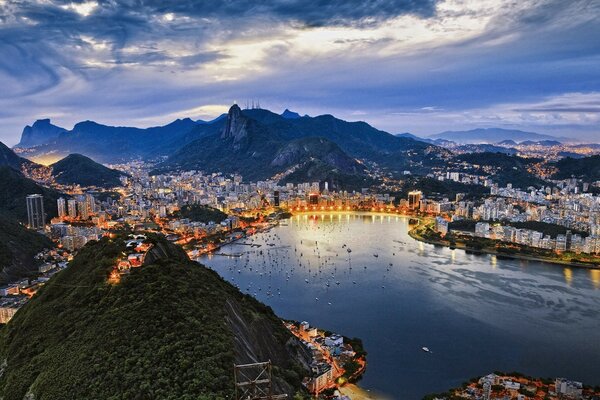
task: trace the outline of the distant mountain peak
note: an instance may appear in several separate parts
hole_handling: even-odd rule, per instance
[[[233,143],[237,143],[241,140],[246,137],[248,133],[247,130],[248,118],[244,116],[240,107],[235,103],[229,110],[226,123],[221,134],[221,138],[226,139],[233,139]]]
[[[528,132],[514,129],[494,128],[479,128],[465,131],[447,131],[430,136],[429,138],[450,140],[461,144],[496,143],[506,140],[511,140],[516,142],[520,142],[530,140],[538,141],[539,140],[556,140],[557,138],[549,135],[532,132]]]
[[[297,113],[290,110],[286,108],[282,114],[280,115],[284,118],[289,119],[294,119],[301,118],[300,114]]]
[[[38,119],[31,126],[27,125],[23,130],[20,141],[17,147],[32,147],[48,143],[56,140],[61,133],[66,132],[64,128],[59,127],[52,124],[50,118]]]

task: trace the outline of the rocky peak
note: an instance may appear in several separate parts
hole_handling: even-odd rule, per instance
[[[232,138],[234,143],[238,142],[242,139],[247,136],[247,126],[248,120],[242,113],[242,111],[238,105],[234,104],[230,109],[227,116],[227,121],[222,131],[221,138],[226,139]]]
[[[59,134],[66,131],[65,129],[54,125],[51,123],[50,119],[40,119],[35,121],[32,126],[26,126],[23,130],[20,142],[17,146],[22,147],[31,147],[50,142],[58,138]]]

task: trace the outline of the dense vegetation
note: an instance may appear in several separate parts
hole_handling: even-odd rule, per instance
[[[214,222],[219,223],[227,218],[227,214],[226,214],[219,210],[205,205],[195,204],[183,206],[176,214],[179,218],[187,218],[193,221],[204,223]]]
[[[36,266],[34,259],[35,255],[44,249],[53,247],[52,242],[45,236],[33,231],[29,230],[12,218],[1,213],[0,214],[0,284],[6,283],[12,279],[16,279],[28,276]]]
[[[6,399],[23,399],[27,393],[33,394],[36,400],[71,399],[223,399],[232,398],[234,387],[232,366],[236,362],[249,362],[240,349],[250,349],[259,360],[272,359],[279,387],[287,387],[290,394],[300,389],[300,371],[287,351],[291,335],[268,307],[241,292],[223,280],[214,272],[188,260],[183,250],[158,237],[152,237],[155,243],[149,264],[133,270],[117,284],[107,284],[107,276],[124,248],[123,240],[105,238],[82,249],[67,269],[54,277],[15,316],[3,330],[0,337],[0,356],[6,363],[0,382],[0,395]]]
[[[68,185],[78,185],[86,187],[90,186],[105,187],[113,187],[121,185],[119,177],[124,174],[120,172],[106,167],[85,156],[78,154],[72,154],[51,165],[53,175],[57,183]]]
[[[557,171],[553,177],[555,179],[567,179],[573,177],[579,178],[589,182],[600,180],[600,154],[588,157],[576,159],[569,157],[561,159],[555,164]]]
[[[483,153],[470,153],[457,155],[453,159],[454,162],[465,162],[472,165],[477,165],[481,167],[487,167],[495,169],[491,179],[501,186],[506,186],[509,182],[516,188],[526,189],[530,186],[541,187],[548,183],[528,171],[528,168],[532,165],[543,161],[537,158],[527,158],[501,153],[481,152]]]
[[[355,174],[342,172],[337,169],[332,169],[331,166],[317,160],[313,160],[304,164],[299,168],[279,182],[280,185],[284,185],[287,183],[310,182],[328,182],[329,186],[329,190],[336,190],[359,191],[363,188],[368,188],[376,184],[376,180],[364,174],[360,173]]]
[[[489,194],[489,189],[481,185],[471,185],[449,180],[441,181],[433,178],[425,177],[411,177],[405,181],[402,191],[393,194],[399,199],[406,199],[408,196],[408,192],[415,190],[419,190],[423,192],[424,195],[430,198],[437,198],[446,197],[450,200],[455,200],[456,194],[461,193],[466,195],[466,200],[486,194]]]
[[[19,172],[9,167],[0,167],[0,211],[5,212],[6,214],[16,218],[20,221],[27,222],[26,196],[30,194],[42,194],[44,197],[44,206],[47,217],[51,218],[57,215],[57,206],[56,200],[62,195],[58,191],[41,186],[32,180],[27,178]]]

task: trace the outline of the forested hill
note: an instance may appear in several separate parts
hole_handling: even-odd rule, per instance
[[[189,260],[181,248],[169,243],[161,237],[153,236],[150,240],[154,245],[146,258],[146,265],[134,269],[114,285],[107,282],[108,275],[125,248],[124,237],[106,238],[84,247],[66,270],[56,275],[17,313],[0,334],[0,358],[3,362],[0,384],[0,397],[6,399],[64,400],[74,399],[225,399],[234,397],[233,364],[270,360],[274,363],[275,391],[288,393],[291,399],[297,391],[301,391],[301,378],[306,370],[306,356],[303,349],[268,307],[239,291],[212,271]]]

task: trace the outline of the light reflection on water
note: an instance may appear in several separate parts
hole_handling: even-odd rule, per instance
[[[393,398],[418,399],[427,393],[444,390],[474,376],[498,370],[519,370],[528,374],[543,376],[564,376],[600,385],[600,271],[589,271],[528,261],[512,260],[485,255],[476,255],[417,242],[408,236],[408,219],[396,216],[367,214],[326,213],[315,216],[299,215],[291,218],[288,224],[248,239],[246,243],[260,246],[233,245],[221,250],[225,254],[243,253],[242,257],[208,256],[201,261],[219,272],[223,277],[272,307],[280,317],[308,321],[315,325],[347,335],[361,337],[369,353],[369,366],[361,385],[390,394]],[[427,355],[420,350],[423,345],[431,348],[435,354]]]

